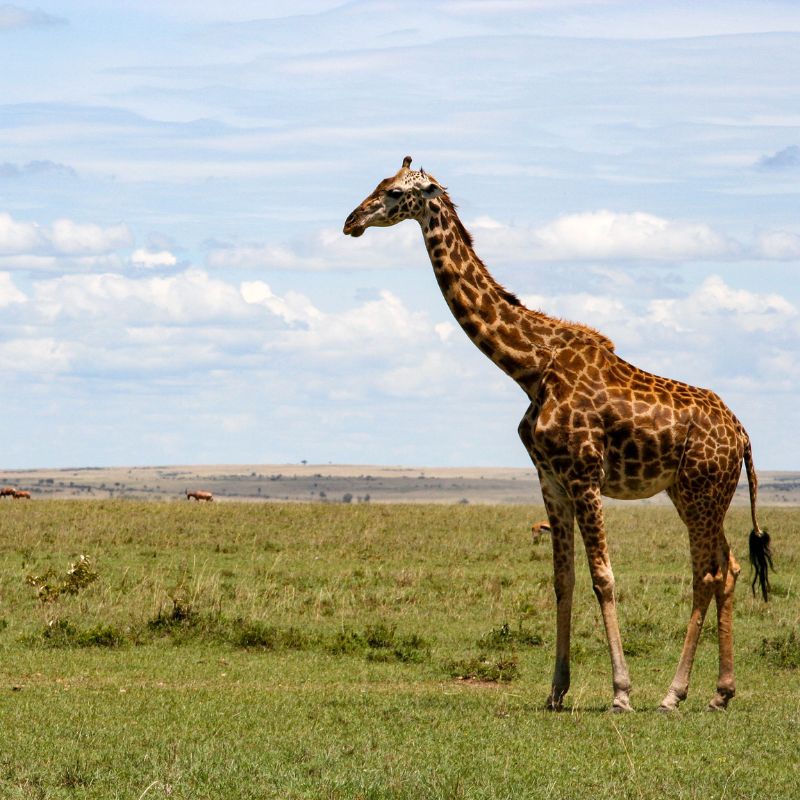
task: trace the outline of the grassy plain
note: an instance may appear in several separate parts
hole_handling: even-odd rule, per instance
[[[665,718],[654,711],[673,675],[688,615],[691,590],[686,533],[672,510],[658,507],[614,506],[607,515],[622,632],[634,685],[635,715],[607,714],[611,698],[609,660],[584,560],[579,557],[573,640],[573,684],[564,714],[543,711],[552,669],[554,621],[549,542],[530,543],[529,525],[543,509],[523,506],[197,504],[101,500],[8,502],[0,506],[0,798],[552,798],[795,798],[800,784],[800,660],[798,579],[800,510],[763,508],[760,516],[773,535],[777,571],[770,605],[753,599],[743,579],[737,590],[736,625],[738,695],[724,715],[703,712],[715,684],[717,655],[712,618],[701,641],[689,698],[679,713]],[[747,510],[733,509],[727,527],[734,550],[745,563]],[[90,567],[66,574],[86,554]]]

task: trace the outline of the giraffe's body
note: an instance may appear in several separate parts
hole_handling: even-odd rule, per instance
[[[396,175],[383,181],[346,220],[344,233],[359,237],[368,226],[388,226],[410,217],[419,221],[437,281],[454,316],[477,347],[519,384],[531,402],[518,431],[538,472],[552,532],[554,577],[557,605],[556,667],[548,706],[559,709],[569,685],[569,647],[574,570],[574,524],[577,520],[587,553],[595,593],[599,601],[611,653],[615,710],[628,710],[630,685],[617,622],[613,578],[606,545],[601,495],[624,499],[647,498],[665,489],[688,528],[694,580],[693,608],[679,667],[661,708],[672,710],[687,694],[690,672],[702,622],[712,596],[716,598],[719,630],[720,673],[711,708],[724,708],[734,693],[732,637],[732,596],[739,569],[723,533],[723,520],[739,479],[743,457],[749,478],[754,532],[751,536],[751,548],[765,596],[767,587],[768,540],[755,521],[756,483],[748,437],[741,423],[713,392],[643,372],[615,355],[613,343],[594,329],[530,310],[495,281],[473,250],[472,242],[444,188],[422,171],[412,171],[409,157]]]

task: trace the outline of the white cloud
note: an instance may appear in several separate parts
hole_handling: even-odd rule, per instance
[[[800,256],[800,236],[784,231],[764,231],[757,239],[748,242],[736,240],[703,223],[669,219],[644,212],[627,213],[599,210],[561,216],[542,225],[508,224],[484,215],[465,222],[474,235],[477,253],[491,262],[560,261],[635,261],[674,262],[694,260],[787,260]],[[362,238],[345,237],[338,228],[324,228],[295,241],[277,243],[246,243],[212,247],[206,258],[207,266],[218,269],[275,269],[291,271],[314,271],[391,269],[428,266],[428,258],[418,224],[406,222],[384,229],[368,229]]]
[[[758,240],[757,252],[762,258],[772,260],[789,260],[800,259],[800,235],[785,231],[769,231],[761,234]]]
[[[132,244],[132,235],[127,225],[121,224],[104,227],[90,223],[77,223],[68,219],[57,219],[49,228],[34,222],[21,222],[14,220],[8,213],[0,213],[0,255],[40,255],[89,256],[106,254]]]
[[[46,246],[47,238],[37,224],[31,223],[17,222],[8,213],[0,213],[0,254],[16,254],[37,251]]]
[[[68,372],[72,366],[73,350],[67,343],[60,341],[53,337],[33,338],[26,337],[0,342],[0,368],[9,375],[15,372],[28,373],[34,373],[41,377],[47,374]]]
[[[168,322],[174,324],[191,324],[216,320],[240,318],[248,313],[248,307],[237,288],[225,282],[212,279],[202,270],[190,269],[175,276],[132,279],[118,274],[107,273],[96,275],[69,275],[35,283],[35,299],[38,308],[47,319],[76,319],[89,316],[111,320],[144,320]]]
[[[276,360],[291,356],[293,374],[301,375],[312,366],[325,374],[338,373],[337,386],[355,380],[375,383],[374,366],[369,376],[359,377],[356,365],[380,357],[379,373],[404,367],[412,369],[420,351],[445,347],[455,327],[449,322],[435,324],[423,313],[410,310],[395,294],[383,290],[376,298],[335,313],[318,309],[306,296],[294,291],[278,294],[264,281],[247,281],[239,284],[211,278],[205,271],[193,268],[167,277],[131,277],[115,274],[77,274],[35,281],[29,298],[15,287],[8,273],[0,273],[0,304],[25,303],[25,310],[8,317],[5,363],[11,370],[30,340],[37,340],[37,364],[69,354],[63,363],[79,372],[139,375],[155,374],[167,371],[266,369]],[[323,382],[325,391],[334,388]],[[356,374],[343,378],[348,370]]]
[[[53,223],[49,234],[51,243],[56,252],[68,255],[85,255],[106,253],[132,244],[132,234],[126,225],[122,224],[115,225],[105,228],[95,224],[79,224],[67,219],[59,219]]]
[[[434,325],[434,330],[435,332],[442,342],[447,342],[457,330],[456,325],[450,322],[442,322]]]
[[[23,303],[27,300],[27,296],[15,286],[10,274],[6,272],[0,272],[0,308],[16,303]]]
[[[131,263],[137,267],[149,268],[168,267],[174,266],[178,263],[176,256],[168,250],[160,250],[156,251],[140,248],[135,250],[131,255]]]
[[[478,241],[498,257],[514,260],[526,257],[538,260],[598,260],[602,259],[674,261],[678,260],[727,258],[735,256],[739,250],[739,245],[705,224],[667,219],[643,212],[624,213],[600,210],[562,216],[540,227],[508,226],[486,217],[480,218],[471,225]]]
[[[368,230],[363,237],[356,239],[344,235],[340,228],[324,228],[308,235],[301,240],[278,244],[245,244],[214,248],[208,253],[207,266],[215,268],[250,268],[313,271],[325,271],[341,269],[376,269],[426,265],[428,261],[419,226],[411,221],[380,231]]]
[[[742,289],[732,289],[718,276],[710,276],[685,299],[663,299],[651,301],[649,305],[649,316],[653,322],[676,332],[713,329],[719,336],[724,337],[726,329],[737,327],[743,331],[773,333],[785,330],[788,326],[796,324],[799,312],[788,300],[776,293],[759,294]]]
[[[275,295],[270,286],[262,281],[254,281],[252,282],[243,282],[240,286],[241,295],[245,302],[251,305],[264,307],[271,313],[279,317],[288,323],[317,321],[323,317],[322,313],[303,295],[290,291],[282,297]]]
[[[47,27],[65,24],[66,20],[37,9],[32,10],[9,4],[5,4],[0,7],[0,31],[32,27]]]
[[[422,341],[432,340],[435,335],[433,326],[424,313],[409,310],[398,297],[388,290],[382,290],[378,298],[336,314],[322,314],[310,320],[307,328],[283,334],[282,345],[301,349],[316,358],[340,358],[344,355],[356,359],[378,355],[403,354]]]
[[[385,394],[396,397],[435,397],[450,394],[454,387],[470,376],[470,372],[456,359],[440,351],[422,353],[408,363],[388,369],[377,377],[376,385]]]

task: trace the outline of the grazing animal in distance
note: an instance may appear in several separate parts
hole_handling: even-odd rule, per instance
[[[13,499],[31,499],[31,495],[30,491],[25,490],[21,490],[15,489],[13,493]]]
[[[16,488],[11,486],[5,486],[0,489],[0,497],[13,497],[16,490]]]
[[[740,568],[725,537],[723,523],[744,464],[749,488],[752,528],[749,539],[751,563],[765,601],[769,590],[768,570],[772,565],[768,534],[756,522],[757,481],[749,436],[740,422],[714,392],[648,373],[620,359],[611,340],[589,327],[564,321],[528,308],[494,279],[473,249],[473,242],[444,186],[423,170],[412,170],[408,155],[397,173],[385,179],[353,210],[344,223],[343,233],[358,238],[369,226],[387,227],[412,218],[419,223],[436,279],[453,316],[476,346],[523,389],[530,403],[517,431],[538,472],[551,532],[557,613],[555,668],[547,706],[558,711],[570,684],[570,634],[574,583],[574,527],[577,520],[589,563],[593,590],[598,600],[610,654],[614,711],[629,711],[631,683],[623,649],[617,615],[615,583],[608,552],[601,496],[623,499],[647,498],[665,490],[688,530],[693,580],[692,608],[677,671],[659,708],[672,712],[687,695],[690,675],[703,622],[712,598],[717,602],[719,668],[716,691],[709,704],[711,710],[725,709],[735,693],[733,654],[733,593]]]
[[[199,502],[199,501],[212,502],[214,499],[212,493],[207,491],[190,491],[186,490],[186,496],[189,500],[193,499]]]
[[[532,540],[532,544],[536,544],[540,539],[543,534],[551,534],[551,527],[549,521],[545,520],[532,524],[531,528]]]

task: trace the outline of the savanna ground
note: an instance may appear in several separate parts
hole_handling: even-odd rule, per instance
[[[552,672],[554,621],[549,542],[530,543],[530,523],[543,515],[541,507],[342,504],[165,503],[117,500],[72,501],[40,500],[0,505],[0,798],[405,798],[792,798],[800,794],[800,602],[798,595],[800,509],[761,508],[761,521],[772,533],[776,559],[773,601],[766,605],[750,596],[746,579],[738,586],[735,622],[738,694],[726,714],[703,711],[714,690],[717,661],[713,611],[700,645],[689,698],[678,713],[667,717],[654,711],[673,676],[689,612],[691,585],[685,529],[668,507],[612,506],[607,515],[622,632],[634,685],[635,715],[612,715],[608,655],[584,559],[579,555],[573,636],[573,682],[563,714],[543,711]],[[735,508],[728,517],[728,534],[746,577],[747,510]]]

